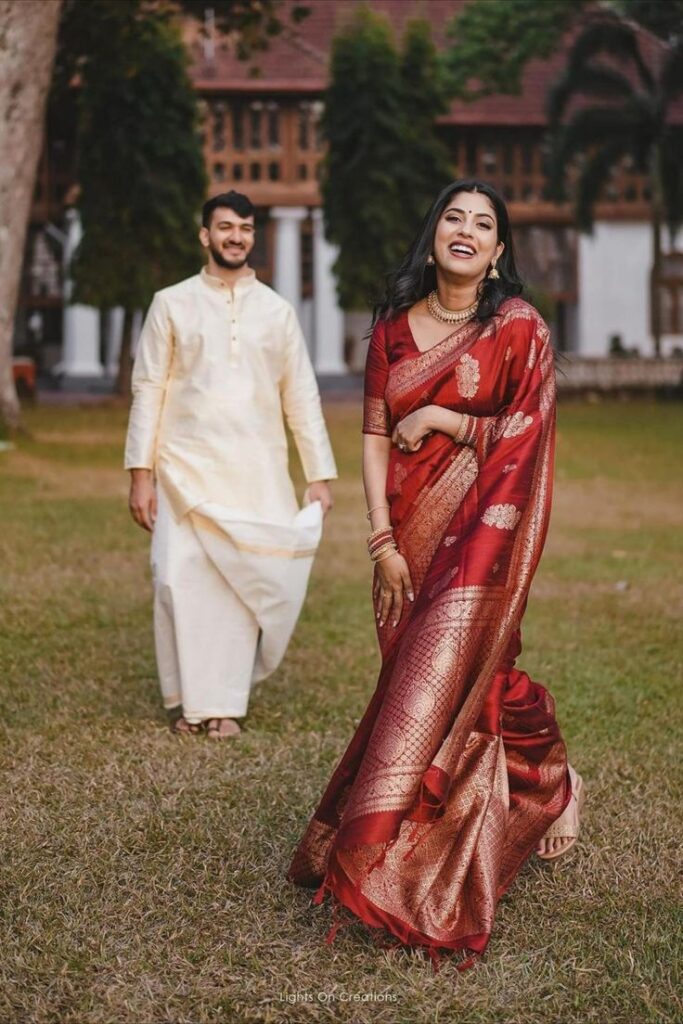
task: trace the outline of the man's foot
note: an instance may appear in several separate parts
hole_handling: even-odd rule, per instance
[[[228,718],[211,718],[206,721],[206,730],[208,738],[220,740],[235,737],[241,733],[241,729],[238,723],[232,719]]]
[[[572,789],[570,800],[562,814],[548,829],[536,848],[536,852],[542,860],[555,860],[567,852],[575,845],[579,833],[580,821],[580,816],[584,800],[584,786],[582,778],[569,766]]]
[[[203,727],[201,723],[189,723],[182,715],[172,721],[170,725],[170,732],[176,735],[197,735],[203,732]]]

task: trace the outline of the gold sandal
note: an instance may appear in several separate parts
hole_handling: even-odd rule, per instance
[[[585,789],[582,777],[572,769],[574,777],[572,784],[572,791],[568,805],[558,819],[552,823],[544,835],[543,839],[565,838],[571,840],[560,849],[551,851],[547,853],[537,853],[538,857],[545,861],[553,861],[565,855],[576,843],[579,833],[581,816],[585,799]]]

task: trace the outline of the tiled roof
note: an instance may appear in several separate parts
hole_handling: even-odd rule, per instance
[[[257,53],[252,60],[243,62],[236,57],[233,44],[227,36],[215,35],[212,52],[202,40],[196,23],[187,23],[185,31],[193,61],[191,72],[196,87],[203,92],[248,91],[252,93],[279,93],[320,94],[327,85],[331,41],[338,28],[363,0],[305,0],[311,14],[298,25],[287,22],[287,10],[302,0],[286,0],[283,5],[285,29],[281,35],[272,39],[268,50]],[[544,104],[549,87],[559,74],[564,62],[562,49],[548,59],[531,61],[524,72],[520,95],[497,95],[470,102],[454,101],[448,114],[439,119],[443,123],[484,126],[489,125],[541,126],[546,123]],[[468,0],[372,0],[372,10],[387,15],[399,35],[408,19],[421,16],[430,23],[437,46],[446,45],[445,26],[465,5]],[[640,29],[641,46],[648,63],[662,59],[666,45],[649,33]],[[676,106],[676,122],[683,121],[683,103]]]

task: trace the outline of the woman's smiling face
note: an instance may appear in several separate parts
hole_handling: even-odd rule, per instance
[[[433,253],[437,268],[454,277],[478,282],[484,278],[492,261],[500,256],[504,247],[498,240],[498,227],[495,209],[487,196],[478,192],[459,192],[451,196],[437,225],[434,238]]]

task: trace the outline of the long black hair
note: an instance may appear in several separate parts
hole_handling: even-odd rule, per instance
[[[522,292],[523,284],[516,269],[510,220],[506,205],[501,195],[491,185],[476,179],[456,180],[441,191],[425,216],[418,232],[401,264],[395,272],[388,275],[385,294],[373,310],[373,324],[379,319],[391,319],[430,293],[436,286],[436,266],[427,264],[427,259],[432,252],[437,224],[453,196],[459,192],[480,193],[490,199],[496,214],[498,242],[504,242],[504,249],[496,265],[499,275],[498,279],[485,278],[480,287],[479,302],[475,318],[483,321],[494,315],[503,301]]]

